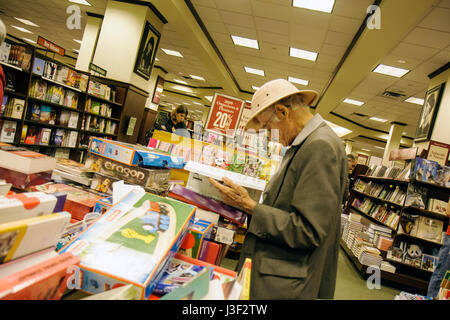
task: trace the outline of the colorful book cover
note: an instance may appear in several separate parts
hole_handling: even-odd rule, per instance
[[[16,121],[11,121],[7,120],[2,122],[0,140],[1,142],[10,143],[14,143],[15,136],[17,127],[17,125]]]
[[[70,112],[70,115],[68,123],[68,127],[71,128],[77,128],[78,124],[79,114],[78,112]]]
[[[415,161],[414,175],[416,180],[425,182],[430,183],[436,183],[436,181],[437,171],[439,167],[439,163],[438,162],[417,157]]]
[[[0,46],[0,62],[4,62],[6,63],[8,62],[11,49],[11,44],[7,42],[3,42]]]
[[[14,98],[12,99],[11,100],[12,108],[12,112],[11,116],[12,118],[21,119],[24,110],[25,100]]]
[[[62,233],[70,221],[71,216],[67,211],[62,213],[50,214],[38,217],[19,220],[1,224],[0,227],[0,246],[2,250],[0,253],[0,264],[29,254],[56,245]]]
[[[417,186],[410,184],[408,186],[405,202],[405,206],[410,206],[417,207],[421,209],[425,209],[428,197],[427,196],[427,190],[428,189]]]
[[[55,80],[56,75],[57,65],[56,64],[52,62],[46,61],[44,68],[44,72],[43,76],[51,80]]]
[[[64,132],[64,130],[62,129],[56,129],[55,132],[53,139],[53,143],[54,145],[61,146],[63,142]]]
[[[45,62],[44,60],[37,57],[35,57],[34,60],[32,72],[35,74],[42,76],[44,72]]]
[[[27,134],[25,140],[25,144],[35,144],[38,131],[37,133],[37,128],[33,126],[30,126],[27,131]]]
[[[98,293],[104,291],[105,283],[112,284],[119,280],[127,284],[131,283],[143,289],[142,299],[148,299],[156,284],[161,278],[171,259],[179,247],[194,217],[195,207],[173,200],[142,192],[134,189],[64,248],[60,252],[71,252],[81,259],[80,266],[83,272],[83,280],[81,289],[93,293]],[[84,272],[89,269],[89,273]]]
[[[40,116],[41,108],[39,104],[35,103],[34,102],[31,106],[30,111],[30,120],[35,121],[40,121]]]
[[[41,131],[41,135],[40,144],[43,145],[48,145],[50,142],[51,133],[51,129],[47,128],[42,128]]]
[[[70,115],[71,115],[70,111],[64,110],[62,110],[59,119],[58,124],[62,126],[67,126],[69,122]]]
[[[39,120],[42,122],[48,123],[50,120],[50,116],[52,109],[51,107],[42,105],[40,111],[40,116]]]
[[[47,89],[47,82],[43,80],[39,79],[35,79],[37,80],[33,80],[33,82],[31,96],[38,99],[44,100],[46,99]]]
[[[70,269],[79,263],[80,259],[69,253],[55,256],[37,264],[11,274],[5,277],[0,279],[0,299],[5,300],[57,300],[61,298],[67,287],[68,282],[74,275],[76,268]]]

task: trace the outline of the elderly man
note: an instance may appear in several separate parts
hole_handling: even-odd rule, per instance
[[[257,203],[250,198],[246,190],[225,177],[222,184],[212,179],[209,180],[221,193],[224,202],[246,211],[251,218],[237,268],[239,271],[246,257],[252,258],[250,293],[250,299],[332,299],[334,295],[338,260],[341,204],[346,192],[345,188],[348,177],[348,166],[343,143],[325,122],[319,114],[313,115],[309,107],[317,97],[317,92],[308,90],[299,91],[291,82],[281,79],[268,82],[255,92],[252,101],[252,113],[246,129],[266,129],[273,134],[278,130],[279,143],[289,147],[277,173],[271,178],[264,194],[262,203]]]

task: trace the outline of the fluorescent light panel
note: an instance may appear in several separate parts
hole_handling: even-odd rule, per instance
[[[265,75],[263,70],[256,69],[248,67],[245,66],[244,68],[247,73],[257,74],[258,75],[263,76]]]
[[[290,47],[290,56],[307,60],[312,61],[316,61],[318,54],[318,53],[300,49]]]
[[[413,103],[414,104],[423,105],[424,103],[424,99],[417,98],[415,97],[411,97],[407,99],[406,98],[405,102]]]
[[[373,72],[383,74],[400,78],[410,71],[410,70],[399,68],[394,67],[381,64],[379,64],[373,71]]]
[[[83,5],[91,6],[91,5],[88,1],[84,0],[69,0],[69,2],[75,3]]]
[[[21,38],[24,40],[28,42],[36,44],[36,41],[32,40],[28,38]]]
[[[39,27],[38,25],[34,23],[29,20],[15,17],[13,17],[17,20],[23,23],[24,24],[35,27]]]
[[[304,80],[302,79],[296,78],[289,76],[288,79],[288,81],[299,84],[307,86],[309,83],[309,81],[308,80]]]
[[[325,121],[339,137],[341,137],[348,134],[352,132],[352,131],[348,129],[337,125],[333,123],[326,120]]]
[[[176,56],[181,57],[183,58],[182,54],[180,52],[173,50],[171,50],[162,48],[160,49],[166,53],[166,54]]]
[[[331,13],[332,10],[334,5],[335,0],[293,0],[292,6],[302,8],[318,11],[329,13]]]
[[[257,49],[259,49],[258,41],[253,39],[236,36],[233,35],[231,36],[234,43],[236,45],[252,48]]]
[[[365,103],[357,100],[346,98],[345,100],[344,98],[344,103],[352,104],[354,105],[361,106]]]
[[[192,79],[204,81],[206,80],[202,77],[194,75],[189,75]]]
[[[252,86],[253,90],[257,91],[260,87],[254,86]]]
[[[80,44],[81,46],[82,42],[81,40],[80,40],[74,39],[72,40]]]
[[[188,83],[184,81],[176,79],[173,81],[186,85],[188,85]]]
[[[33,32],[32,32],[27,29],[20,27],[12,25],[10,26],[22,32],[33,34]]]
[[[363,148],[361,150],[369,152],[371,152],[371,150]]]
[[[370,117],[369,119],[374,121],[383,122],[387,122],[387,120],[375,117]]]

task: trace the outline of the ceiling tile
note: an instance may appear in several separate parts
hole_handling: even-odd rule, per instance
[[[444,8],[434,8],[430,14],[425,17],[425,19],[418,25],[421,27],[432,29],[440,31],[450,32],[450,9]]]

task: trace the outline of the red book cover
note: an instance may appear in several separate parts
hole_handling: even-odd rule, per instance
[[[61,298],[67,286],[67,282],[71,274],[68,272],[68,268],[79,263],[80,259],[69,252],[65,253],[49,259],[43,262],[22,270],[0,279],[0,299],[5,300],[57,300]]]
[[[204,261],[209,263],[212,264],[216,264],[217,258],[219,254],[220,249],[220,245],[218,243],[212,242],[205,239],[205,241],[207,241],[206,252],[206,254],[204,258]]]

